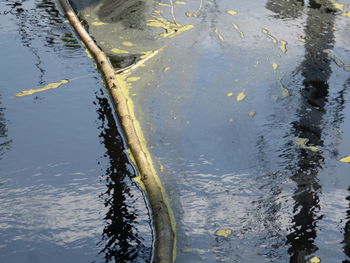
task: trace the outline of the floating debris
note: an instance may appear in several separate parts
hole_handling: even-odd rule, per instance
[[[131,42],[127,41],[123,41],[125,42],[122,42],[122,45],[130,47],[137,46]]]
[[[233,93],[231,92],[229,93],[227,93],[227,97],[229,97],[233,96]]]
[[[288,45],[287,41],[281,40],[280,43],[281,43],[280,48],[284,54],[285,53],[287,52],[287,43]]]
[[[185,15],[188,17],[197,17],[197,14],[192,12],[185,12]]]
[[[173,4],[181,5],[185,5],[188,4],[184,1],[173,1]]]
[[[166,32],[159,35],[162,37],[167,38],[165,37],[171,38],[181,33],[191,29],[193,28],[193,25],[182,25],[178,23],[172,22],[169,21],[159,14],[157,15],[159,16],[151,16],[154,18],[147,21],[147,25],[152,27],[156,27],[163,28]]]
[[[170,70],[172,68],[168,67],[164,67],[163,70],[163,72],[166,72]]]
[[[242,92],[238,94],[236,98],[237,101],[241,101],[245,99],[247,95],[243,92]]]
[[[159,6],[171,7],[171,5],[166,3],[158,3]]]
[[[283,87],[280,88],[282,97],[285,97],[283,98],[288,97],[290,96],[290,93],[288,89]]]
[[[235,15],[239,13],[238,12],[234,10],[228,10],[227,13],[231,15]]]
[[[51,83],[42,88],[36,89],[32,89],[20,92],[15,95],[16,96],[18,97],[27,96],[35,93],[57,88],[63,84],[70,82],[68,79],[65,79],[60,81],[52,83]]]
[[[341,16],[347,17],[350,18],[350,11],[342,13],[341,12]]]
[[[348,156],[347,156],[339,160],[341,162],[346,163],[350,163],[350,155]]]
[[[225,238],[229,237],[232,233],[233,231],[230,229],[220,229],[216,231],[215,234],[216,236],[225,237]]]
[[[92,22],[91,25],[96,26],[101,26],[106,24],[106,23],[98,21],[94,21],[96,22]]]
[[[310,139],[297,137],[295,142],[297,146],[301,147],[301,148],[310,150],[315,152],[319,150],[319,148],[315,146],[306,146],[306,145],[309,140]]]
[[[114,48],[110,50],[113,51],[111,52],[118,54],[126,54],[130,52],[128,51],[116,48]]]
[[[220,34],[217,28],[215,28],[214,31],[215,33],[221,41],[224,41],[224,37]]]
[[[261,32],[268,36],[272,41],[274,43],[278,43],[278,42],[277,38],[276,38],[270,34],[268,30],[266,29],[262,29]]]
[[[250,111],[248,114],[248,116],[253,117],[256,115],[256,111]]]
[[[241,38],[244,38],[245,36],[243,32],[242,32],[237,24],[232,23],[233,28],[239,32]]]
[[[310,263],[320,263],[321,261],[321,259],[319,257],[315,256],[310,259]]]
[[[278,68],[279,66],[277,63],[273,62],[272,65],[272,66],[275,72]]]

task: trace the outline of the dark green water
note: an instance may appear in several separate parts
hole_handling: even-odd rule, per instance
[[[347,15],[350,10],[350,2],[314,1],[240,1],[186,1],[169,5],[169,1],[149,1],[73,0],[75,7],[99,45],[109,54],[117,70],[139,60],[145,51],[157,51],[154,56],[129,73],[129,92],[160,178],[169,195],[177,224],[177,262],[282,262],[308,262],[316,256],[324,262],[350,262],[350,164],[338,161],[350,153],[350,71],[350,19]],[[0,80],[1,92],[1,145],[0,262],[104,262],[148,262],[151,254],[151,232],[149,218],[142,193],[130,179],[135,173],[127,158],[110,103],[98,74],[73,81],[56,89],[21,98],[13,97],[20,91],[44,86],[48,83],[98,72],[52,2],[28,1],[18,4],[1,1],[0,34],[2,76]],[[159,35],[172,32],[148,24],[163,21],[163,28],[175,19],[180,25],[194,25],[190,29],[169,39]],[[217,230],[228,230],[228,237],[216,236]],[[242,92],[247,96],[239,102],[235,97]]]

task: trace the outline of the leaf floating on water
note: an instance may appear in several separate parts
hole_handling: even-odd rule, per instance
[[[173,1],[173,4],[181,5],[185,5],[188,4],[184,1]]]
[[[277,63],[273,62],[272,65],[272,66],[275,72],[278,68],[279,66]]]
[[[231,92],[229,93],[227,93],[227,97],[229,97],[233,96],[233,93]]]
[[[140,77],[130,77],[126,79],[128,80],[126,81],[130,82],[134,82],[140,79]]]
[[[197,17],[197,14],[192,12],[185,12],[185,15],[188,17]]]
[[[237,24],[232,23],[234,29],[238,31],[240,35],[241,38],[244,38],[245,36],[243,32],[241,30]]]
[[[237,101],[241,101],[245,99],[247,95],[243,92],[242,92],[238,94],[236,98]]]
[[[133,43],[128,41],[124,41],[123,43],[122,41],[122,45],[130,47],[132,47],[136,45],[134,44]]]
[[[315,256],[310,259],[310,263],[320,263],[321,261],[321,259],[319,257]]]
[[[348,156],[347,156],[339,160],[341,162],[346,163],[350,163],[350,155]]]
[[[42,88],[36,89],[31,89],[26,91],[22,91],[22,92],[16,94],[15,96],[19,97],[23,96],[27,96],[35,93],[57,88],[63,84],[65,84],[69,82],[69,80],[65,79],[58,82],[51,83]]]
[[[214,31],[215,33],[221,41],[224,41],[224,37],[220,34],[217,28],[215,28]]]
[[[350,11],[344,13],[342,13],[341,16],[342,16],[350,18]]]
[[[101,26],[106,24],[106,23],[98,21],[94,21],[96,22],[92,22],[91,25],[96,26]]]
[[[307,149],[315,152],[319,150],[319,148],[315,146],[306,146],[306,145],[309,140],[310,139],[297,137],[296,140],[296,145],[304,149]]]
[[[114,48],[110,50],[113,51],[111,52],[118,54],[125,54],[129,53],[129,51],[123,50],[116,48]]]
[[[220,229],[216,231],[215,234],[216,236],[225,237],[227,238],[228,237],[232,234],[233,231],[230,229]]]
[[[281,90],[282,97],[286,97],[290,96],[289,90],[286,88],[282,87],[280,88]]]
[[[287,52],[287,46],[288,42],[283,40],[281,40],[280,43],[281,43],[280,48],[284,54],[285,53]]]
[[[239,13],[238,12],[234,10],[228,10],[227,13],[231,15],[235,15]]]
[[[256,115],[256,111],[250,111],[248,114],[248,116],[253,117]]]

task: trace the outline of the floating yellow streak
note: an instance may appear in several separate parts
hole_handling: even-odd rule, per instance
[[[315,256],[310,259],[310,263],[320,263],[321,261],[321,259],[319,257]]]
[[[227,93],[228,98],[229,97],[233,96],[233,93],[231,92],[229,93]]]
[[[170,4],[162,3],[158,3],[159,7],[160,6],[170,7],[171,5]]]
[[[158,14],[162,14],[164,12],[161,10],[154,10],[154,13]]]
[[[96,22],[92,22],[91,25],[96,26],[101,26],[106,24],[106,23],[98,21],[94,21]]]
[[[129,51],[123,50],[116,48],[114,48],[110,50],[113,51],[111,52],[118,54],[125,54],[129,53]]]
[[[129,77],[128,79],[127,77],[127,82],[134,82],[139,80],[141,78],[139,77]]]
[[[16,96],[18,97],[27,96],[35,93],[57,88],[63,84],[65,84],[69,82],[69,80],[65,79],[58,82],[51,83],[42,88],[36,89],[32,89],[25,91],[20,92],[15,95]]]
[[[256,111],[250,111],[248,114],[248,116],[253,117],[256,115]]]
[[[277,63],[273,62],[272,65],[272,66],[275,72],[278,68],[279,66]]]
[[[122,41],[122,45],[130,47],[135,46],[135,44],[132,44],[134,43],[128,41],[124,41],[123,43]]]
[[[239,13],[238,12],[234,10],[228,10],[227,13],[231,15],[235,15]]]
[[[242,32],[237,24],[232,23],[233,28],[239,32],[241,38],[244,38],[245,36],[243,32]]]
[[[243,92],[240,93],[236,96],[236,100],[239,101],[241,101],[245,99],[247,95]]]
[[[261,31],[271,39],[273,43],[278,43],[278,41],[275,37],[271,35],[267,29],[262,29]]]
[[[215,28],[214,31],[218,37],[221,41],[224,41],[224,37],[220,34],[217,28]]]
[[[346,5],[342,4],[336,2],[332,0],[330,2],[332,3],[335,8],[341,11],[343,11],[345,6]]]
[[[232,234],[233,231],[230,229],[220,229],[216,231],[215,234],[216,236],[225,237],[227,238],[228,237]]]
[[[191,29],[193,28],[193,25],[182,25],[177,23],[171,22],[170,22],[159,14],[157,15],[159,16],[151,16],[154,18],[147,21],[147,25],[153,27],[157,27],[162,28],[167,32],[165,33],[160,34],[161,37],[167,37],[171,38],[181,33]]]
[[[287,43],[288,45],[287,41],[281,40],[280,43],[281,43],[280,48],[284,54],[285,53],[287,52]]]
[[[197,17],[197,14],[196,14],[192,12],[185,12],[185,15],[188,17]]]
[[[173,4],[181,5],[185,5],[188,4],[184,1],[173,1]]]
[[[342,16],[350,18],[350,11],[344,13],[342,13],[341,16]]]
[[[298,146],[302,148],[307,149],[313,151],[314,151],[314,152],[319,150],[319,148],[314,146],[306,146],[307,142],[310,140],[306,138],[301,138],[297,137],[295,143]]]
[[[163,70],[163,72],[166,72],[170,70],[172,68],[168,67],[164,67]]]
[[[350,163],[350,155],[348,156],[347,156],[339,160],[341,162],[346,163]]]

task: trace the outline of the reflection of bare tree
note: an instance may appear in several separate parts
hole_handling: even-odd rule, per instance
[[[98,94],[97,98],[99,119],[102,121],[100,138],[106,149],[104,157],[108,158],[109,163],[105,173],[107,190],[102,195],[105,201],[105,206],[109,209],[105,217],[106,223],[99,245],[103,247],[100,253],[104,254],[105,262],[149,262],[151,257],[151,247],[147,247],[144,243],[142,237],[138,234],[137,223],[138,214],[134,206],[134,200],[130,189],[131,177],[135,172],[129,162],[125,152],[123,142],[121,137],[110,106],[108,100]]]

